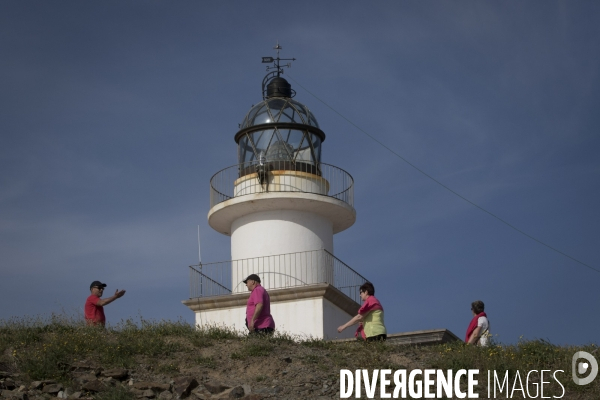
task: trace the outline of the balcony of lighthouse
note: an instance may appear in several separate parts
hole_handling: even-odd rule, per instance
[[[338,167],[323,163],[294,162],[287,160],[254,160],[231,166],[216,173],[210,180],[210,199],[211,207],[208,218],[210,226],[217,231],[232,237],[236,222],[249,215],[259,215],[277,210],[289,212],[309,213],[322,221],[319,225],[330,233],[323,233],[323,237],[340,232],[352,226],[356,219],[356,212],[353,206],[354,198],[354,183],[351,175]],[[232,252],[232,258],[242,258],[324,248],[333,253],[331,237],[320,244],[315,242],[307,247],[300,247],[292,245],[284,247],[281,251],[264,253],[256,252],[242,255]],[[257,229],[273,229],[274,225],[268,225]],[[269,233],[263,230],[256,233],[264,234]]]
[[[190,299],[204,298],[216,296],[232,295],[248,293],[245,284],[241,281],[254,272],[261,277],[261,285],[271,292],[272,290],[297,288],[310,286],[318,288],[324,285],[330,285],[355,302],[360,304],[359,287],[368,280],[325,249],[317,250],[260,257],[203,264],[190,266]]]
[[[316,164],[300,162],[293,163],[286,160],[265,161],[261,160],[254,160],[231,166],[216,173],[210,180],[210,204],[212,208],[221,203],[237,197],[256,194],[292,192],[313,194],[330,197],[341,201],[353,208],[353,177],[345,171],[337,167],[323,163]]]

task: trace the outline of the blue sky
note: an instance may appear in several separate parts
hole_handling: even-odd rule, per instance
[[[0,320],[19,315],[80,314],[91,280],[107,281],[109,292],[124,288],[128,294],[105,309],[110,323],[131,317],[193,320],[193,313],[180,303],[188,297],[188,265],[197,263],[197,228],[200,224],[203,262],[230,259],[229,239],[208,227],[209,181],[212,174],[237,162],[234,135],[249,108],[261,100],[262,56],[273,56],[276,41],[283,46],[282,57],[298,58],[286,74],[300,101],[312,110],[326,134],[322,161],[346,170],[355,178],[356,225],[335,236],[335,255],[375,283],[390,333],[446,327],[462,338],[470,319],[470,302],[484,300],[493,331],[502,342],[541,338],[560,344],[599,343],[600,273],[552,251],[503,224],[437,185],[349,124],[294,81],[424,171],[463,196],[548,245],[600,270],[600,114],[600,4],[589,2],[311,2],[196,2],[136,1],[76,2],[7,1],[0,3],[0,274]]]

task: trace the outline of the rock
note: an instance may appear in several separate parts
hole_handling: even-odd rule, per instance
[[[197,381],[193,378],[183,376],[185,377],[179,377],[174,379],[173,388],[172,392],[176,399],[180,399],[189,396],[190,392],[199,385]]]
[[[97,376],[95,374],[91,373],[81,373],[83,374],[78,374],[78,376],[74,377],[74,381],[75,381],[82,385],[86,384],[88,382],[95,381],[97,380]]]
[[[246,384],[243,384],[242,387],[244,389],[245,395],[247,395],[251,394],[251,386]]]
[[[150,388],[152,383],[150,382],[144,381],[140,381],[138,382],[132,383],[131,386],[133,386],[134,389],[140,390],[144,390]]]
[[[203,384],[205,387],[210,393],[214,394],[218,394],[231,387],[218,383],[214,382],[207,382]]]
[[[68,396],[68,399],[80,399],[82,395],[82,392],[78,391]]]
[[[171,387],[171,384],[169,383],[153,383],[151,389],[156,391],[159,392],[169,391]]]
[[[8,377],[4,380],[4,381],[2,385],[4,389],[11,390],[15,389],[16,387],[16,385],[13,379]]]
[[[56,384],[49,384],[44,386],[42,390],[43,393],[56,394],[62,390],[63,390],[63,388],[62,384],[58,383]]]
[[[82,385],[82,389],[89,392],[99,392],[103,391],[107,388],[106,387],[101,381],[97,380],[93,380],[93,381],[86,382],[86,383]]]
[[[86,360],[82,360],[82,361],[75,362],[72,364],[71,365],[74,371],[75,370],[89,370],[93,368],[93,367],[90,362]]]
[[[160,392],[171,389],[170,388],[170,384],[166,383],[161,383],[145,381],[142,381],[138,382],[132,384],[133,388],[139,390],[144,390],[149,389],[154,390]]]
[[[244,400],[262,400],[263,398],[263,396],[258,394],[251,394],[241,398]]]
[[[232,388],[228,388],[221,392],[212,396],[208,398],[212,399],[239,399],[244,397],[244,390],[241,386],[237,386]]]
[[[102,371],[101,375],[105,377],[121,380],[122,380],[126,379],[129,373],[129,371],[125,369],[119,368],[113,368],[115,369],[111,369]]]
[[[43,385],[43,382],[41,381],[34,381],[30,383],[30,388],[34,390],[42,389]]]
[[[147,389],[143,391],[142,396],[151,399],[155,397],[155,396],[154,392],[150,389]]]
[[[145,390],[141,390],[132,388],[132,389],[128,390],[137,398],[142,398]]]
[[[227,399],[231,398],[229,396],[233,389],[234,388],[229,388],[220,393],[214,395],[209,399]]]
[[[282,358],[282,362],[283,361],[287,363],[291,363],[292,361],[291,357],[286,357]]]
[[[29,400],[29,397],[27,393],[20,392],[16,390],[9,390],[5,389],[0,391],[1,394],[3,398],[9,399],[20,400]]]
[[[204,400],[211,398],[211,394],[207,389],[202,386],[200,386],[195,389],[191,391],[191,394],[197,398],[197,399]]]
[[[232,389],[229,393],[228,397],[231,398],[240,398],[244,397],[245,393],[244,388],[241,386],[237,386],[233,388]]]
[[[256,389],[255,392],[256,394],[269,395],[277,394],[282,392],[283,391],[283,387],[279,386],[273,386],[275,387],[268,388],[264,388]],[[300,389],[302,390],[306,390],[305,387],[304,389]]]
[[[158,397],[158,399],[163,400],[172,400],[173,398],[173,394],[168,391],[163,391]]]

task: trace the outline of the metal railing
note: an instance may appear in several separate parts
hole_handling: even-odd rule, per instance
[[[368,280],[326,250],[314,250],[310,251],[219,262],[190,266],[190,298],[206,297],[229,294],[244,293],[247,289],[242,280],[251,274],[258,274],[261,279],[261,285],[268,289],[278,289],[304,286],[321,283],[328,283],[332,285],[356,302],[360,304],[359,287]]]
[[[224,169],[212,176],[210,181],[211,189],[211,208],[217,204],[235,197],[252,194],[271,192],[300,192],[318,194],[335,198],[353,206],[353,179],[351,175],[342,169],[328,164],[320,163],[316,165],[308,162],[274,161],[268,161],[260,160],[234,165]]]

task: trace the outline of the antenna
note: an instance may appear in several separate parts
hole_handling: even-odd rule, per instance
[[[201,260],[201,254],[200,237],[200,225],[198,225],[198,249],[199,263],[200,267],[202,265]]]

